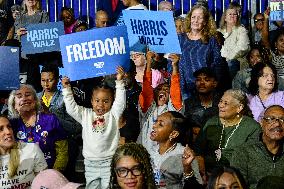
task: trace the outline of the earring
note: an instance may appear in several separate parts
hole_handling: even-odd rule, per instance
[[[237,114],[237,118],[241,117],[240,116],[238,111]]]
[[[169,140],[172,141],[172,137],[169,137]]]

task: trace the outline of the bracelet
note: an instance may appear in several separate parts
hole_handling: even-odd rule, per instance
[[[185,180],[187,180],[193,176],[194,175],[194,171],[193,170],[189,173],[183,173],[183,176]]]

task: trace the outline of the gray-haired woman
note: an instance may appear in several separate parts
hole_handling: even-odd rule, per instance
[[[36,93],[32,86],[28,85],[21,85],[20,89],[12,91],[9,97],[8,102],[9,115],[11,119],[11,121],[16,139],[23,142],[34,143],[38,143],[45,156],[48,166],[48,168],[56,169],[62,171],[65,169],[68,159],[68,145],[66,139],[66,135],[57,118],[54,114],[49,114],[40,112],[40,102],[36,95]]]
[[[247,98],[245,94],[240,90],[236,90],[230,89],[225,92],[220,101],[218,105],[219,109],[219,116],[215,116],[208,120],[204,127],[202,128],[200,133],[196,141],[195,151],[201,155],[205,158],[205,165],[208,171],[218,164],[224,165],[228,165],[232,153],[234,149],[250,141],[257,140],[261,129],[259,125],[251,116],[251,112],[247,104]]]

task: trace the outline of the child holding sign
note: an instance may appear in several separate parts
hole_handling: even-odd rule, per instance
[[[175,54],[170,54],[169,58],[172,62],[173,69],[171,79],[171,85],[165,84],[161,84],[154,90],[151,85],[152,81],[151,80],[152,76],[151,67],[152,60],[156,53],[149,51],[147,53],[147,62],[146,71],[143,80],[143,84],[142,91],[139,97],[140,111],[140,120],[141,130],[139,135],[138,140],[148,151],[151,154],[156,151],[156,143],[150,140],[150,132],[151,134],[153,124],[156,122],[158,116],[165,112],[170,111],[181,111],[182,107],[182,99],[181,95],[180,82],[179,72],[178,66],[179,56]]]
[[[117,70],[116,93],[112,88],[104,85],[93,88],[92,99],[92,108],[87,108],[77,105],[74,99],[70,85],[70,80],[66,76],[62,80],[64,101],[65,103],[67,112],[77,121],[82,124],[83,152],[85,168],[86,188],[97,189],[106,189],[109,184],[111,159],[118,145],[119,139],[119,132],[118,121],[124,110],[126,105],[126,94],[123,81],[124,71],[122,67],[118,67]]]

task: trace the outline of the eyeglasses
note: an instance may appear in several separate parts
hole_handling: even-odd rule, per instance
[[[269,124],[275,124],[277,120],[281,125],[284,124],[284,117],[279,118],[273,117],[263,117],[264,120]]]
[[[240,16],[239,15],[238,13],[229,13],[225,16],[236,17]]]
[[[138,165],[136,166],[135,166],[130,169],[129,169],[125,167],[121,167],[115,168],[116,173],[119,177],[123,178],[127,177],[127,176],[130,171],[132,175],[136,176],[140,176],[142,173],[141,167],[142,166]]]
[[[254,19],[255,24],[256,23],[260,21],[263,22],[264,20],[264,18],[260,18],[262,19]]]

